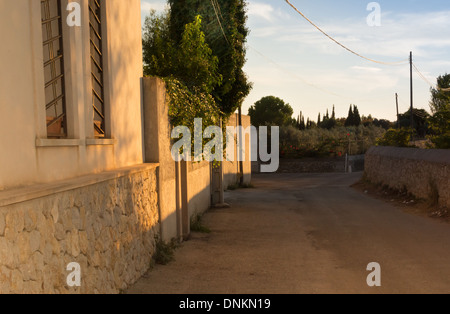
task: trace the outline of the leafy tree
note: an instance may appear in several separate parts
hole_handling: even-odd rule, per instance
[[[431,89],[432,97],[430,105],[433,116],[428,119],[432,134],[430,138],[436,148],[446,149],[450,149],[450,91],[448,91],[450,84],[450,74],[446,74],[443,76],[439,76],[437,80],[438,82],[438,89]]]
[[[373,125],[377,127],[381,127],[387,130],[393,127],[393,125],[390,121],[383,119],[374,119],[373,121]]]
[[[361,118],[362,121],[361,122],[365,127],[369,126],[373,124],[374,120],[372,116],[373,115],[370,115],[367,117],[363,115]]]
[[[385,133],[384,129],[372,126],[366,127],[363,126],[347,128],[343,126],[330,130],[319,128],[314,128],[303,131],[298,130],[294,127],[288,126],[280,128],[280,156],[286,158],[292,158],[342,156],[349,151],[352,154],[364,154],[372,146],[376,144],[376,139],[380,137]],[[351,134],[349,139],[348,133]]]
[[[219,93],[221,107],[223,112],[228,113],[232,113],[241,106],[244,100],[248,95],[253,87],[243,69],[246,62],[246,46],[247,38],[250,32],[246,25],[247,23],[247,9],[245,0],[222,0],[222,5],[226,4],[226,12],[229,12],[230,20],[233,20],[232,17],[234,15],[234,23],[235,30],[233,33],[231,45],[229,51],[234,53],[234,83],[233,80],[233,74],[230,78],[231,88],[228,92],[225,88],[220,95]],[[233,64],[233,62],[228,63]]]
[[[192,90],[196,88],[203,92],[210,93],[217,86],[221,84],[222,78],[218,71],[218,58],[212,54],[212,52],[205,40],[205,36],[201,29],[203,24],[200,16],[196,16],[193,22],[185,25],[178,45],[178,49],[175,49],[176,45],[170,37],[168,21],[168,11],[159,16],[154,11],[145,19],[143,39],[144,69],[146,75],[153,75],[163,77],[171,77],[175,78]]]
[[[435,147],[441,149],[450,149],[450,110],[441,110],[435,113],[430,119],[430,124],[433,135],[430,136],[430,138]]]
[[[404,147],[408,147],[410,146],[411,136],[411,130],[406,128],[401,128],[403,129],[389,129],[384,135],[384,136],[377,140],[376,144],[379,146],[385,146]]]
[[[415,133],[421,137],[425,137],[425,136],[428,132],[428,120],[430,116],[425,110],[421,109],[414,109],[413,112],[413,117],[414,127]],[[411,111],[409,110],[403,114],[399,114],[399,123],[401,128],[410,128],[411,126]]]
[[[307,130],[312,129],[317,127],[317,124],[313,121],[312,121],[308,118],[307,117],[306,128]]]
[[[251,118],[252,125],[257,127],[262,126],[285,126],[292,125],[292,116],[294,111],[290,105],[285,103],[282,99],[272,96],[267,96],[256,102],[254,106],[250,107],[248,113]]]
[[[212,52],[205,40],[205,36],[201,29],[201,17],[196,15],[194,22],[186,25],[182,37],[179,47],[181,48],[177,50],[178,54],[177,67],[178,76],[188,87],[201,86],[205,92],[210,93],[216,86],[220,86],[222,78],[218,71],[218,58],[212,54]]]
[[[146,16],[143,28],[143,48],[144,70],[144,75],[148,76],[151,75],[162,77],[167,77],[174,74],[175,50],[169,32],[169,12],[165,12],[160,15],[157,15],[155,10],[152,10],[147,18]]]
[[[218,71],[222,76],[222,84],[215,87],[212,93],[222,110],[227,116],[234,112],[242,103],[251,90],[251,86],[243,70],[244,65],[246,61],[246,51],[245,44],[249,31],[246,26],[247,19],[246,8],[246,2],[243,0],[216,0],[212,1],[196,0],[169,0],[171,10],[169,31],[177,46],[181,40],[180,35],[185,24],[191,21],[195,16],[200,15],[204,19],[203,30],[206,36],[206,42],[212,50],[214,55],[218,57],[219,61],[219,66]]]
[[[322,128],[330,130],[336,127],[337,123],[335,116],[335,108],[333,105],[333,109],[331,119],[330,117],[328,108],[326,113],[324,116],[323,121],[318,125]]]
[[[345,126],[346,118],[337,118],[336,121],[336,127],[343,127]]]
[[[158,76],[164,79],[169,97],[169,117],[173,126],[187,126],[194,134],[194,118],[203,118],[203,130],[210,126],[219,124],[219,117],[224,116],[211,93],[215,87],[220,85],[222,78],[218,70],[218,58],[214,56],[205,39],[205,35],[202,31],[202,20],[200,16],[194,17],[193,22],[185,24],[180,36],[180,41],[176,43],[171,36],[169,28],[169,12],[158,15],[153,11],[146,19],[143,31],[144,74]]]
[[[438,85],[437,83],[438,88],[431,88],[432,100],[431,98],[430,104],[431,112],[434,114],[438,112],[444,110],[442,111],[448,110],[450,103],[450,91],[443,91],[443,89],[450,89],[450,74],[446,74],[437,78]]]

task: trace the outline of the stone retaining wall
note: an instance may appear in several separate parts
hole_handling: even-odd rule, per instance
[[[320,173],[345,172],[345,160],[341,158],[337,159],[297,159],[299,160],[291,159],[280,159],[280,166],[278,170],[279,173]]]
[[[365,168],[365,175],[368,180],[374,183],[386,185],[393,189],[402,190],[406,190],[417,198],[426,199],[432,202],[438,202],[440,205],[450,207],[450,150],[429,150],[409,148],[379,147],[372,147],[366,155]]]
[[[13,195],[0,195],[0,264],[0,294],[11,293],[116,293],[134,283],[149,269],[154,251],[158,225],[157,167],[147,165],[136,169],[90,176],[57,184],[59,191],[52,191],[52,186],[43,186]],[[66,268],[72,261],[81,265],[81,287],[77,288],[67,287],[67,277],[70,273]],[[22,201],[27,194],[32,195],[30,200]]]
[[[321,173],[346,172],[346,161],[345,157],[340,157],[338,158],[313,158],[291,159],[280,159],[280,164],[277,173]],[[354,156],[349,156],[348,162],[352,172],[359,172],[364,170],[364,155],[356,155]],[[258,162],[252,162],[252,171],[255,173],[259,172],[260,167]]]

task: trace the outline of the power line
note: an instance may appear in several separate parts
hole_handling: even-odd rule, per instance
[[[340,95],[330,91],[324,89],[313,84],[308,82],[294,73],[288,70],[277,63],[268,57],[264,55],[256,49],[250,45],[248,46],[258,54],[269,62],[273,64],[280,69],[285,72],[288,73],[304,83],[305,84],[312,87],[320,90],[325,93],[335,96],[343,98],[348,98],[348,97]]]
[[[422,112],[418,109],[414,109],[414,114],[420,117],[425,118],[426,118],[426,116],[422,114]],[[401,104],[403,104],[405,108],[407,108],[411,105],[406,104],[403,100],[402,97],[398,96],[399,102],[400,100]],[[409,110],[408,112],[410,112]]]
[[[329,35],[309,19],[288,0],[285,0],[291,7],[305,19],[313,26],[323,34],[331,40],[346,50],[355,55],[368,61],[380,64],[389,65],[401,65],[405,64],[409,60],[408,59],[397,62],[383,62],[368,58],[354,51],[342,44],[338,41]]]
[[[294,77],[299,80],[304,84],[319,90],[327,94],[341,98],[347,99],[352,101],[354,102],[358,102],[370,100],[373,100],[373,98],[367,99],[356,99],[356,100],[350,97],[344,96],[333,92],[318,86],[307,81],[299,76],[293,72],[280,65],[274,61],[270,58],[266,56],[253,47],[249,45],[247,46],[250,48],[259,55],[277,67],[282,71]]]
[[[439,91],[446,92],[450,92],[450,88],[440,88],[440,87],[433,84],[422,74],[415,64],[413,64],[413,66],[415,70],[422,79],[434,89],[441,90]]]
[[[217,4],[218,8],[216,8],[216,6],[214,2],[214,0],[211,0],[211,3],[213,7],[217,20],[222,32],[225,39],[228,45],[230,45],[230,42],[229,42],[224,30],[224,29],[220,20],[218,10],[220,11],[220,7],[218,3]]]
[[[423,80],[433,88],[436,89],[436,85],[431,83],[419,70],[415,64],[413,62],[413,67],[419,76]]]

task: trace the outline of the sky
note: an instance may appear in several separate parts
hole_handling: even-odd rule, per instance
[[[316,120],[319,113],[323,114],[335,105],[337,117],[346,117],[351,103],[357,105],[360,113],[367,116],[394,121],[396,117],[395,92],[399,95],[400,112],[406,112],[410,106],[410,68],[407,60],[412,50],[414,63],[425,79],[413,71],[414,108],[429,110],[430,84],[436,84],[436,77],[450,72],[450,2],[441,0],[413,0],[377,1],[380,9],[380,26],[375,26],[367,21],[369,15],[375,12],[368,10],[369,0],[344,0],[340,1],[324,0],[289,0],[292,4],[321,29],[340,43],[359,54],[370,59],[385,62],[406,61],[400,65],[386,65],[368,61],[349,52],[322,34],[283,0],[248,0],[248,26],[250,30],[247,46],[247,62],[244,70],[253,84],[253,88],[243,105],[243,114],[258,100],[266,96],[277,96],[293,107],[295,116],[302,112],[304,116]],[[142,0],[142,19],[152,8],[158,11],[165,9],[165,0]]]

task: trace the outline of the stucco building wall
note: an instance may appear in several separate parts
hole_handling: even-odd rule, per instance
[[[240,183],[240,163],[238,160],[238,151],[237,146],[238,140],[238,136],[236,133],[233,140],[234,146],[234,161],[224,161],[224,186],[226,190],[229,187]],[[252,156],[251,147],[251,141],[252,139],[248,132],[243,139],[245,142],[245,154],[243,163],[244,179],[244,184],[251,184],[251,175],[252,171],[251,166],[251,160]],[[233,127],[237,129],[239,125],[239,121],[238,114],[232,114],[228,121],[227,126]],[[250,116],[244,115],[242,117],[242,124],[244,131],[248,130],[251,125]]]
[[[44,86],[43,43],[41,20],[41,2],[32,0],[0,1],[0,37],[2,41],[0,52],[0,66],[2,70],[0,77],[0,147],[0,190],[37,183],[66,179],[82,175],[143,163],[141,112],[141,96],[140,79],[142,75],[142,54],[140,4],[139,0],[105,0],[102,14],[104,22],[103,29],[104,37],[103,48],[105,59],[105,90],[107,135],[105,139],[95,139],[94,134],[90,69],[88,1],[81,1],[83,26],[79,27],[63,26],[64,53],[65,63],[67,120],[68,134],[66,139],[47,139]],[[63,23],[67,16],[67,0],[62,1]]]

